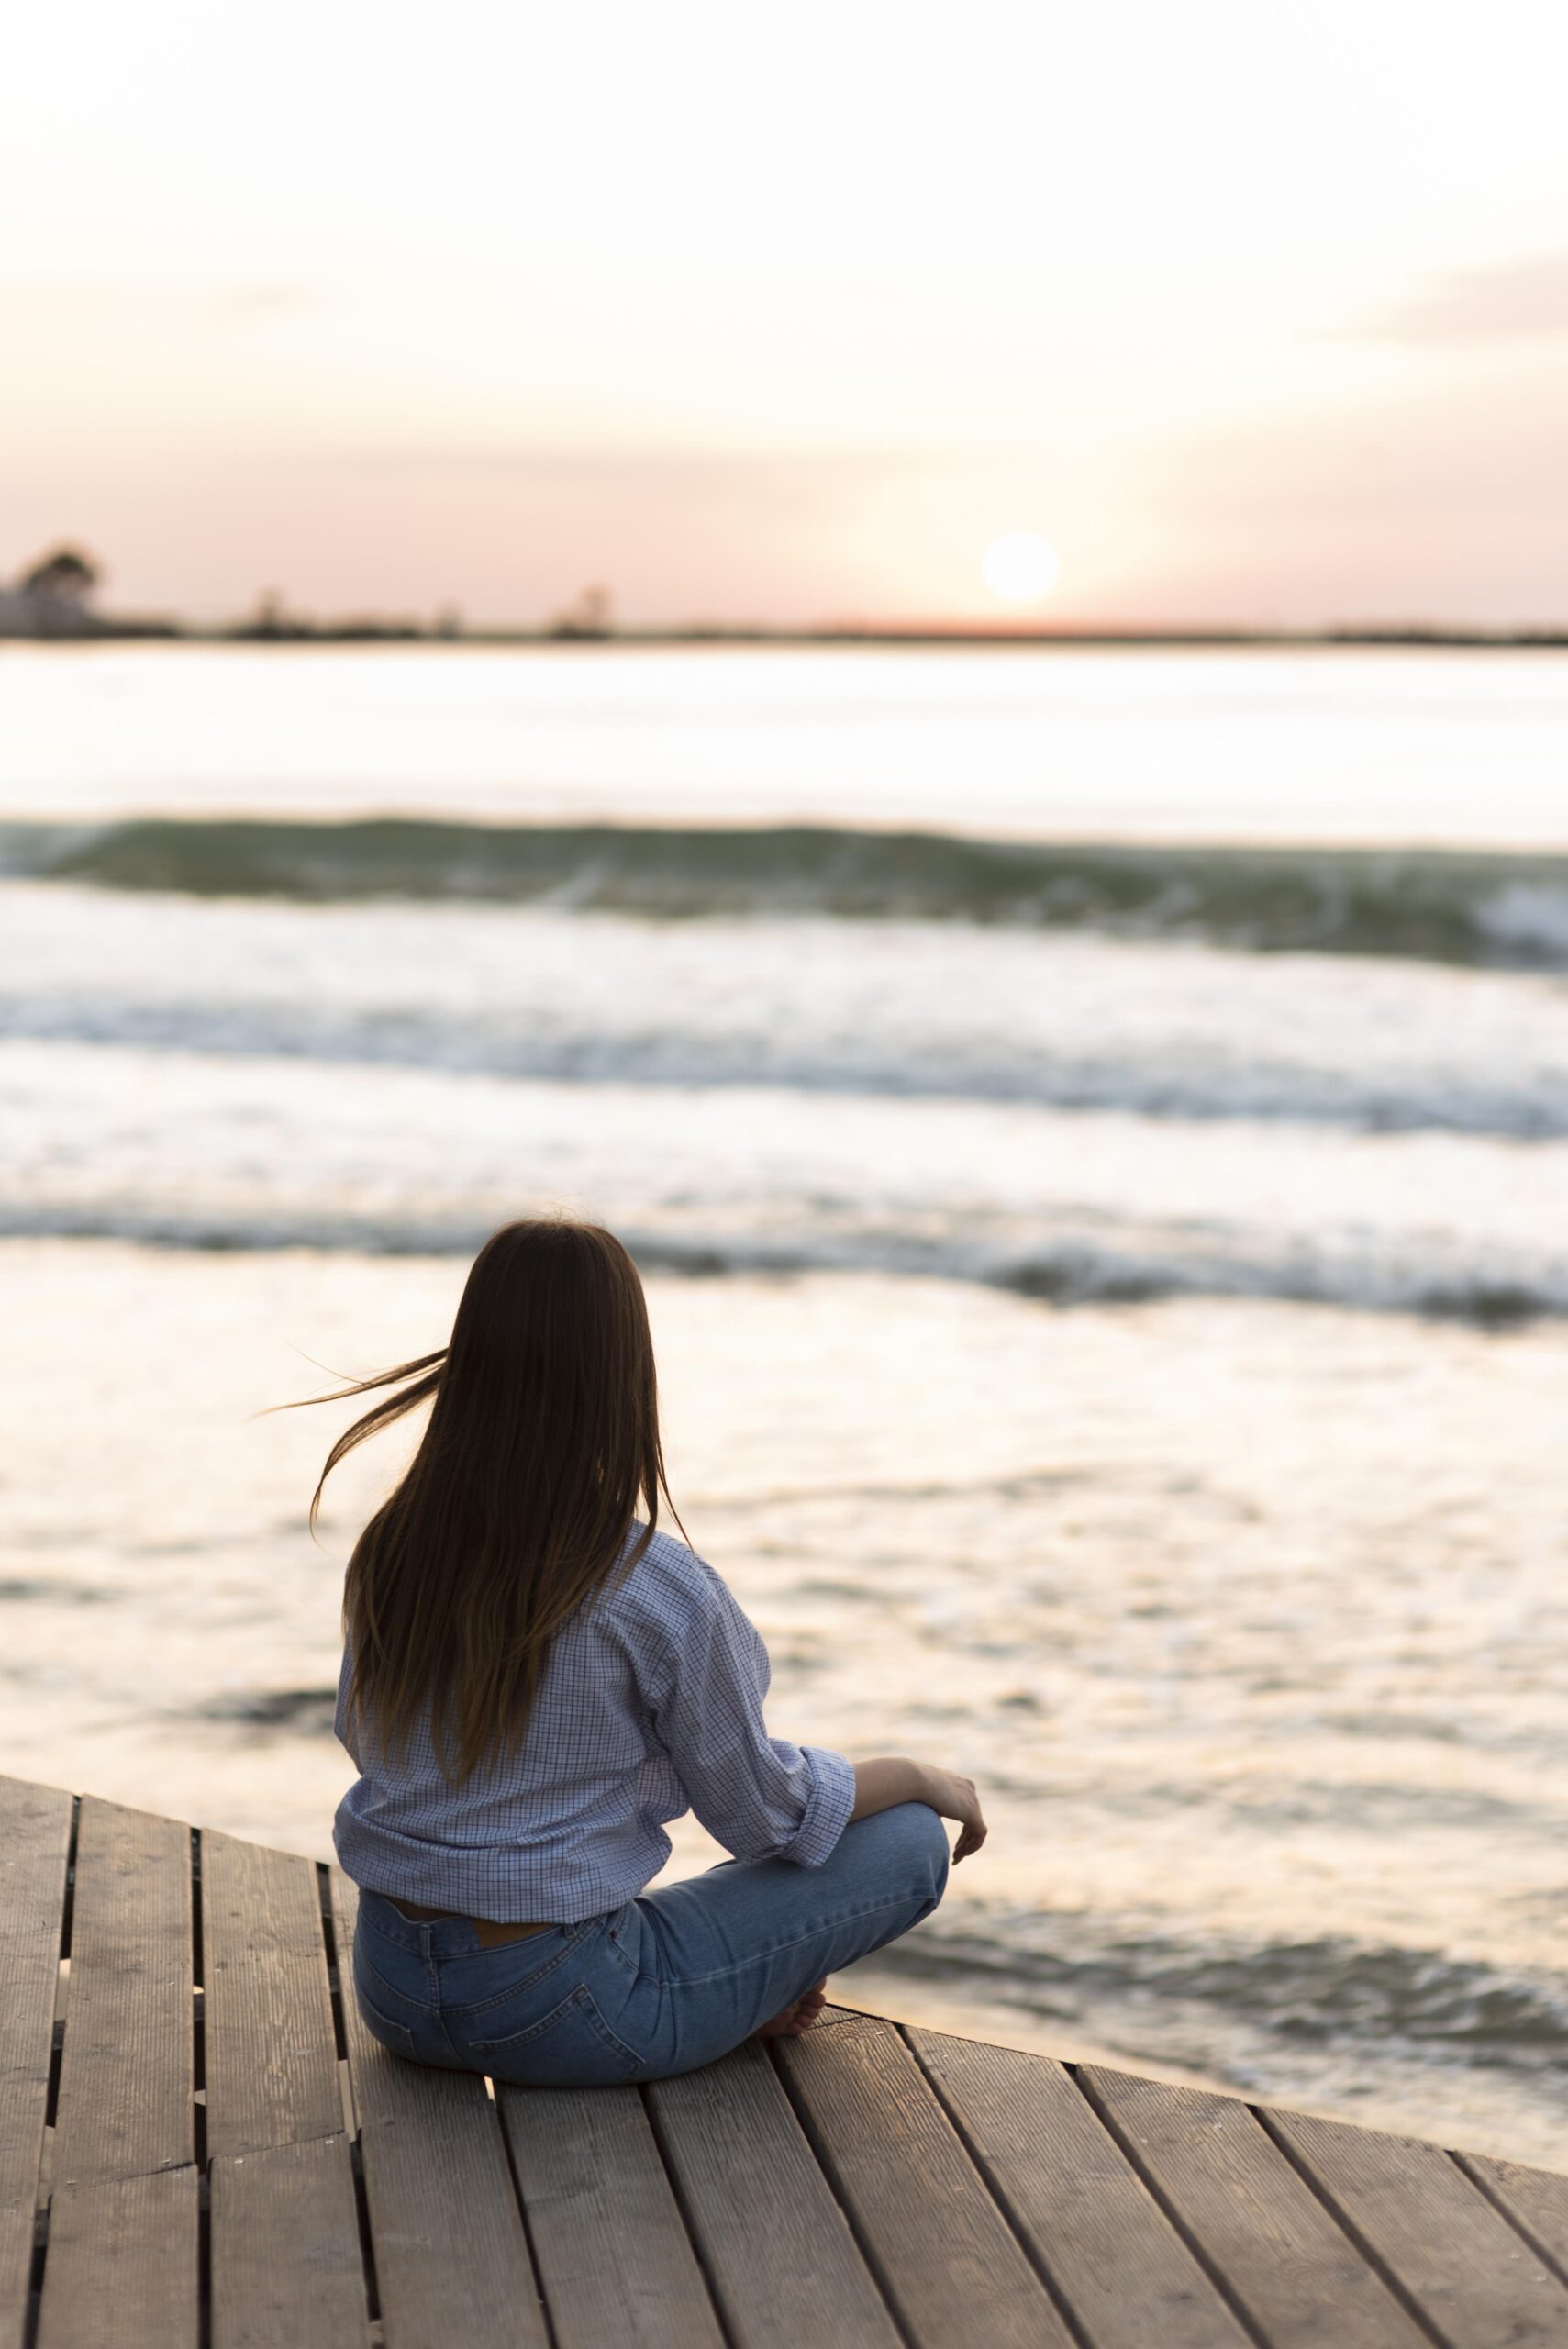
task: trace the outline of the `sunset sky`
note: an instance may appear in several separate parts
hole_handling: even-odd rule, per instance
[[[1285,9],[1246,0],[1104,0],[1089,10],[975,0],[962,9],[806,0],[775,11],[684,1],[569,8],[287,0],[231,12],[188,0],[17,13],[0,104],[0,576],[67,536],[104,557],[113,604],[231,616],[272,586],[310,610],[462,608],[470,618],[535,622],[602,581],[627,621],[1043,617],[1075,621],[1568,620],[1568,19],[1554,0],[1496,0],[1483,12],[1374,0]],[[1061,573],[1039,601],[1004,606],[986,579],[986,550],[1018,532],[1046,540]]]

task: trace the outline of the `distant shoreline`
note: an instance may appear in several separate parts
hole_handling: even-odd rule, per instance
[[[77,649],[155,641],[191,647],[254,646],[293,649],[379,646],[528,650],[803,649],[1062,651],[1096,650],[1301,650],[1568,651],[1568,628],[1505,630],[1421,627],[1280,629],[1199,627],[1181,629],[854,627],[791,629],[758,627],[447,629],[380,621],[203,628],[172,621],[104,620],[67,629],[0,629],[0,649],[13,644]]]

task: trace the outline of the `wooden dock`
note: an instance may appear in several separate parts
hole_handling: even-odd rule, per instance
[[[338,1963],[352,1934],[354,1888],[335,1871],[213,1831],[10,1778],[0,1783],[0,2349],[1568,2349],[1568,2177],[836,2009],[812,2032],[644,2089],[523,2091],[400,2064],[364,2034]]]

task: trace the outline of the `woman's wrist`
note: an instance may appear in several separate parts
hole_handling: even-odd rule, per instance
[[[908,1756],[881,1756],[853,1765],[856,1790],[851,1820],[863,1818],[908,1801],[928,1799],[929,1775],[923,1764]]]

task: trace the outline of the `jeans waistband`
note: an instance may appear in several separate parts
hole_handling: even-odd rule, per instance
[[[383,1939],[408,1952],[438,1958],[474,1954],[484,1947],[473,1920],[453,1915],[426,1921],[406,1918],[390,1897],[361,1887],[360,1896],[360,1914],[365,1925]],[[549,1926],[500,1945],[548,1957],[591,1929],[595,1919]]]
[[[405,1900],[398,1900],[395,1904],[404,1915],[415,1922],[432,1923],[454,1920],[472,1925],[482,1948],[488,1949],[534,1936],[550,1929],[549,1923],[524,1921],[510,1923],[496,1921]]]

